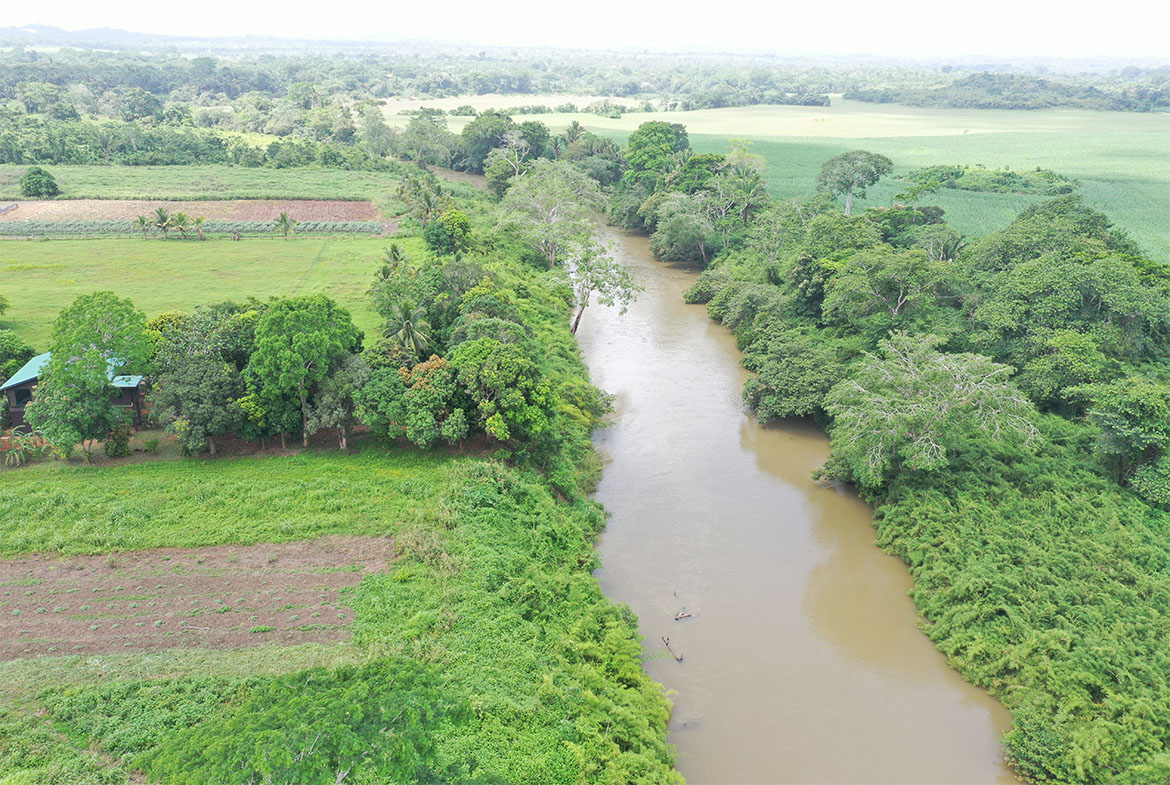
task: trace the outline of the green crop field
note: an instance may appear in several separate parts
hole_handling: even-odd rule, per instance
[[[169,310],[188,311],[198,305],[227,300],[326,292],[351,312],[358,327],[372,338],[379,322],[365,295],[388,240],[379,238],[324,237],[296,237],[284,238],[247,238],[238,242],[218,238],[198,243],[153,239],[11,240],[0,242],[0,278],[4,281],[3,292],[13,306],[0,323],[15,330],[19,336],[39,351],[45,349],[55,315],[79,295],[105,289],[129,298],[150,317]],[[420,240],[397,241],[409,252],[422,253]]]
[[[1035,111],[931,109],[861,103],[834,97],[831,107],[759,106],[679,112],[631,113],[616,119],[585,113],[517,116],[515,120],[538,119],[557,131],[575,120],[596,133],[621,140],[644,121],[659,120],[686,125],[694,148],[701,152],[726,152],[730,139],[748,138],[768,162],[766,175],[772,195],[783,198],[811,193],[821,164],[829,157],[848,150],[865,149],[888,155],[896,164],[895,175],[933,164],[971,164],[1019,169],[1046,168],[1077,179],[1086,202],[1106,213],[1156,258],[1170,263],[1170,115],[1070,110]],[[1042,197],[947,191],[924,198],[923,202],[945,207],[949,221],[965,234],[980,235],[1005,227],[1019,210]],[[892,178],[872,189],[860,207],[888,204],[905,185]],[[529,96],[527,101],[497,102],[497,106],[531,103],[558,104],[555,96]],[[470,101],[455,98],[422,104],[450,108]],[[449,126],[458,132],[471,118],[451,116]]]
[[[402,205],[394,195],[398,180],[395,173],[303,168],[291,169],[248,168],[215,165],[199,166],[126,166],[54,165],[45,167],[55,176],[64,199],[157,199],[180,200],[267,199],[372,200],[379,208],[385,218],[402,213]],[[18,181],[28,167],[16,165],[0,165],[0,200],[20,200]]]

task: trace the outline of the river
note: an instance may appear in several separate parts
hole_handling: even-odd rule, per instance
[[[595,384],[617,396],[614,423],[594,437],[606,465],[596,497],[612,515],[598,546],[603,567],[596,574],[609,598],[630,605],[640,618],[649,674],[671,691],[674,708],[669,739],[678,749],[678,767],[690,783],[1015,783],[1003,760],[999,739],[1009,726],[1010,714],[987,693],[964,682],[916,626],[917,612],[908,596],[911,584],[905,565],[875,548],[871,509],[850,493],[819,487],[809,476],[828,454],[828,440],[811,425],[760,426],[743,407],[739,394],[746,376],[731,332],[709,320],[703,307],[684,305],[681,295],[696,277],[692,271],[653,261],[645,238],[616,234],[620,255],[644,290],[625,316],[598,305],[587,309],[577,335]],[[669,656],[662,638],[684,661]]]

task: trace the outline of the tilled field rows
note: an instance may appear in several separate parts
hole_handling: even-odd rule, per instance
[[[54,200],[50,201],[25,201],[0,203],[0,221],[32,220],[53,221],[132,219],[139,215],[148,215],[160,207],[171,213],[183,212],[192,218],[204,217],[210,220],[239,221],[269,221],[277,218],[282,211],[297,221],[374,221],[379,219],[378,210],[371,201],[286,200],[141,201],[137,200]],[[15,205],[15,209],[5,209],[11,205]]]
[[[0,661],[49,655],[154,650],[178,647],[234,648],[265,643],[293,644],[346,638],[353,614],[340,604],[340,592],[373,572],[384,570],[393,558],[393,545],[390,539],[366,537],[328,537],[295,543],[184,549],[167,549],[86,557],[32,557],[0,561]]]

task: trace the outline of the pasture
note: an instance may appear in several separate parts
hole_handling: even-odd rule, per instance
[[[365,296],[388,240],[384,238],[328,237],[288,237],[250,237],[238,242],[215,238],[204,242],[152,239],[50,240],[11,240],[0,242],[0,279],[4,280],[3,292],[13,306],[0,322],[38,350],[46,346],[55,315],[79,295],[99,290],[111,290],[131,300],[150,317],[169,310],[189,311],[196,306],[220,301],[326,292],[352,313],[356,325],[372,340],[380,322]],[[421,240],[396,240],[406,251],[421,253]]]

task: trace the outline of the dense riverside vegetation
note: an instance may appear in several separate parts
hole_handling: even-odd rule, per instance
[[[926,632],[967,679],[992,691],[1013,713],[1015,721],[1005,740],[1009,760],[1028,781],[1050,783],[1162,781],[1170,775],[1170,662],[1163,651],[1170,603],[1166,419],[1170,394],[1165,364],[1170,351],[1170,268],[1151,260],[1105,216],[1067,195],[1026,208],[1008,228],[977,240],[960,236],[923,192],[906,195],[917,202],[844,215],[839,205],[890,171],[882,157],[860,151],[826,161],[820,194],[780,203],[770,201],[760,182],[761,162],[742,146],[724,155],[691,155],[685,129],[661,124],[631,137],[627,169],[610,211],[617,221],[650,232],[651,249],[663,259],[695,262],[706,268],[687,296],[735,332],[751,377],[743,398],[763,418],[812,417],[827,427],[834,447],[820,477],[853,485],[875,505],[879,544],[909,564]]]
[[[664,734],[670,704],[643,671],[635,618],[603,597],[591,572],[597,565],[592,542],[605,521],[601,509],[585,498],[599,471],[588,437],[608,408],[607,397],[591,386],[568,329],[570,306],[581,304],[580,271],[592,269],[566,241],[564,264],[574,272],[552,269],[518,237],[490,230],[495,208],[485,195],[458,200],[425,176],[419,186],[437,199],[437,210],[414,223],[418,236],[393,243],[366,263],[381,335],[362,336],[345,311],[324,295],[244,300],[146,317],[127,299],[103,291],[77,299],[57,320],[50,345],[55,356],[28,415],[62,457],[86,439],[116,440],[119,423],[104,382],[107,367],[148,369],[154,414],[188,453],[212,452],[229,437],[273,441],[328,431],[333,452],[309,450],[290,457],[186,459],[94,467],[40,461],[6,474],[0,492],[0,549],[8,558],[30,553],[111,554],[132,549],[282,542],[339,534],[391,537],[399,554],[389,571],[368,577],[349,594],[354,638],[340,657],[308,671],[245,678],[206,664],[166,679],[38,680],[36,660],[9,668],[14,686],[0,705],[0,772],[42,783],[127,782],[136,770],[162,782],[258,780],[317,782],[561,782],[658,783],[679,781]],[[340,450],[360,420],[370,431],[355,454]],[[155,667],[171,674],[165,652]]]

